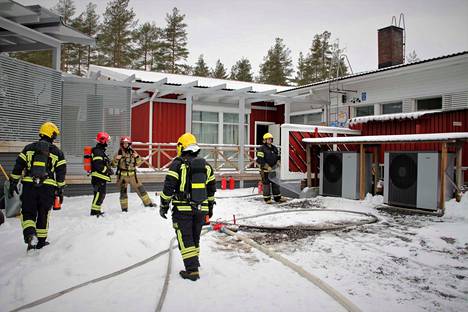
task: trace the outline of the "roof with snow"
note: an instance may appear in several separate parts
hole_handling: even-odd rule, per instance
[[[365,76],[376,74],[388,71],[411,67],[427,63],[439,61],[446,59],[458,57],[463,56],[468,56],[468,51],[464,51],[456,53],[423,60],[411,63],[401,64],[369,71],[362,72],[349,75],[337,78],[330,79],[317,82],[289,89],[289,90],[281,91],[278,93],[284,93],[288,92],[321,85],[344,80]]]
[[[261,92],[274,89],[278,91],[283,91],[291,88],[292,87],[275,85],[261,84],[257,83],[214,78],[176,74],[139,70],[109,67],[94,65],[90,65],[90,72],[96,72],[100,71],[101,75],[109,77],[116,80],[125,80],[134,75],[134,80],[137,82],[148,82],[153,83],[161,80],[167,78],[166,84],[183,85],[194,81],[198,81],[198,87],[203,87],[208,88],[222,84],[226,84],[224,89],[231,90],[239,89],[248,87],[252,87],[252,92]]]
[[[320,138],[305,138],[301,141],[308,143],[319,145],[324,144],[359,144],[378,143],[382,144],[399,143],[426,142],[445,142],[468,141],[468,132],[453,132],[451,133],[441,133],[419,134],[397,135],[387,135],[365,136],[334,137]]]
[[[291,103],[302,103],[305,101],[303,97],[295,95],[277,95],[278,91],[283,91],[292,87],[263,84],[249,82],[193,76],[129,69],[90,65],[88,75],[90,79],[112,80],[130,83],[135,91],[132,97],[135,101],[133,107],[145,103],[152,98],[153,100],[164,99],[169,95],[177,95],[176,100],[184,100],[197,98],[198,101],[233,104],[238,103],[242,100],[247,104],[251,103],[268,101],[276,104]]]
[[[349,125],[361,124],[374,121],[383,121],[394,120],[413,119],[417,119],[422,116],[427,115],[443,112],[440,110],[434,110],[432,111],[423,111],[407,113],[401,113],[389,114],[377,115],[358,117],[353,118],[349,120]]]

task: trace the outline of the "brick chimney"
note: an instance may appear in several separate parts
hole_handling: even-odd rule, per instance
[[[404,60],[403,44],[403,33],[404,29],[393,25],[378,30],[378,69],[383,68],[395,65],[403,64]]]

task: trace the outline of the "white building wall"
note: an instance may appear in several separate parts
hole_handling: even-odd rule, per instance
[[[326,84],[310,87],[311,93],[321,98],[328,98],[328,89],[352,90],[357,92],[346,92],[347,102],[342,103],[340,94],[331,93],[330,121],[334,121],[335,116],[340,112],[348,114],[348,118],[354,117],[355,107],[374,105],[374,115],[382,114],[382,104],[402,102],[402,112],[412,112],[416,110],[416,99],[435,97],[442,97],[443,101],[442,106],[443,110],[468,108],[468,54],[461,57],[450,58],[367,75],[331,84]],[[300,114],[302,107],[297,107],[293,105],[290,111]],[[309,88],[305,88],[300,90],[305,93]],[[363,92],[367,97],[363,100]],[[325,115],[322,120],[326,119]]]

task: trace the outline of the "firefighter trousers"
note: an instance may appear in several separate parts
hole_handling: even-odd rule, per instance
[[[92,203],[91,208],[91,212],[101,212],[101,207],[106,195],[106,186],[107,182],[101,179],[94,177],[92,177],[92,181],[93,191],[94,194]]]
[[[32,183],[23,183],[23,191],[21,197],[22,204],[21,211],[21,222],[23,230],[24,241],[27,243],[27,238],[31,235],[36,235],[40,241],[46,242],[45,241],[48,235],[49,215],[54,201],[55,191],[55,187],[45,184],[38,186]]]
[[[198,271],[199,263],[199,258],[200,248],[199,244],[200,240],[200,236],[206,213],[202,212],[186,212],[182,213],[174,209],[172,216],[173,226],[177,237],[179,250],[180,250],[186,271]]]
[[[122,210],[128,209],[128,201],[127,186],[130,184],[133,190],[135,190],[145,206],[149,206],[153,203],[150,198],[143,185],[137,180],[135,175],[130,176],[121,176],[117,182],[117,184],[120,190],[120,202]]]
[[[279,201],[281,198],[281,194],[279,185],[276,184],[271,181],[270,180],[268,176],[269,172],[265,170],[262,169],[260,172],[263,186],[263,198],[266,202],[267,201],[271,200],[271,192],[275,201]]]

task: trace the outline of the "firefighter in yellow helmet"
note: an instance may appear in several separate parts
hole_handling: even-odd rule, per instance
[[[49,244],[46,240],[48,235],[49,213],[53,205],[54,200],[56,193],[63,202],[63,194],[62,190],[65,185],[66,163],[63,152],[56,146],[52,143],[60,133],[58,128],[53,122],[46,122],[40,127],[39,132],[40,139],[26,146],[18,156],[13,170],[11,175],[8,196],[13,197],[15,192],[19,194],[17,186],[20,179],[22,181],[23,189],[21,197],[22,202],[21,213],[21,222],[23,230],[24,240],[28,246],[27,250],[34,249],[40,249]]]
[[[200,150],[195,137],[190,133],[186,133],[178,139],[177,146],[177,156],[173,161],[166,176],[161,197],[160,216],[165,218],[169,209],[169,205],[172,201],[172,219],[185,269],[179,272],[182,278],[194,281],[200,278],[199,271],[199,255],[200,249],[199,245],[201,229],[205,222],[206,216],[212,217],[215,200],[216,183],[214,173],[212,167],[206,162],[204,158],[198,157]]]
[[[277,147],[273,143],[273,136],[270,132],[263,135],[263,145],[258,149],[256,154],[257,158],[256,161],[260,168],[260,172],[263,185],[263,195],[264,201],[268,204],[272,204],[271,193],[273,194],[273,199],[277,202],[285,202],[286,200],[281,196],[280,189],[279,185],[278,185],[269,180],[268,173],[275,169],[276,169],[280,156]]]

